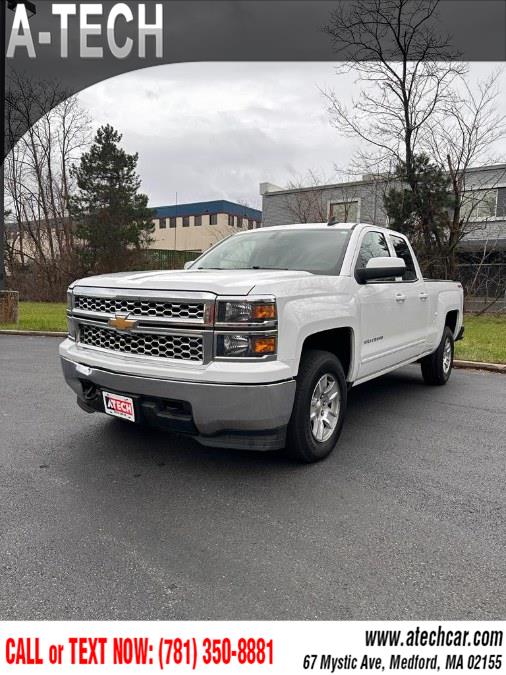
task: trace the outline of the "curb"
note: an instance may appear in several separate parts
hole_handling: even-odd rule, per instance
[[[506,364],[498,364],[483,362],[478,362],[462,360],[454,360],[454,367],[459,368],[466,369],[483,370],[491,372],[500,373],[506,374]]]
[[[506,364],[498,364],[483,362],[479,362],[463,360],[454,360],[454,367],[464,369],[483,370],[493,372],[506,374]],[[49,337],[66,338],[68,333],[64,332],[37,331],[9,330],[0,330],[0,335],[32,336],[39,337]]]
[[[38,331],[16,330],[0,330],[0,335],[10,335],[25,336],[48,337],[54,337],[63,338],[67,337],[67,332],[43,331]]]

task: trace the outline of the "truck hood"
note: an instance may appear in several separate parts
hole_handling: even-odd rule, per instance
[[[257,284],[273,284],[273,290],[276,283],[299,279],[312,276],[309,272],[301,271],[257,270],[190,270],[135,272],[120,273],[90,277],[76,281],[75,286],[84,287],[95,287],[116,289],[156,290],[192,292],[190,291],[209,292],[219,295],[246,295],[252,291]]]

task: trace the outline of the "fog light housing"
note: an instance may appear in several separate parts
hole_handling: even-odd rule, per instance
[[[247,356],[248,354],[250,345],[248,336],[231,334],[222,336],[222,356]]]
[[[259,358],[276,355],[277,342],[275,336],[269,335],[258,335],[236,334],[226,334],[218,335],[216,346],[216,356],[226,358]]]

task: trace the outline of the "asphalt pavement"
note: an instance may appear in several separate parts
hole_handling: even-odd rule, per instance
[[[505,619],[506,598],[506,375],[456,370],[446,388],[424,387],[418,367],[412,366],[351,390],[346,425],[337,450],[324,462],[313,466],[298,466],[279,455],[204,448],[190,439],[81,412],[62,378],[57,353],[57,338],[0,336],[0,620],[82,619]]]

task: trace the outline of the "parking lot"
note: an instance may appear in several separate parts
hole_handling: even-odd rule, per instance
[[[82,412],[61,377],[56,338],[0,336],[0,619],[503,619],[506,600],[506,496],[506,376],[457,370],[446,388],[424,387],[418,367],[410,367],[351,391],[348,416],[338,450],[325,462],[311,466],[298,466],[278,455],[205,449],[192,440]]]

